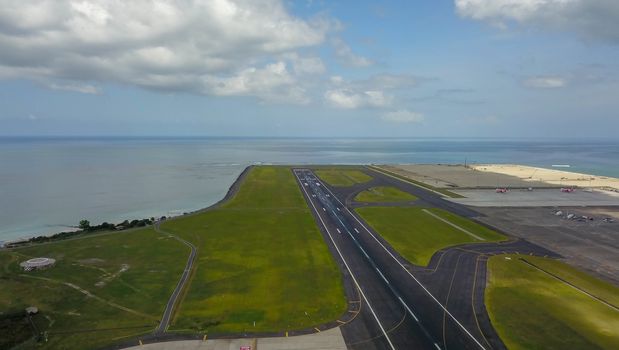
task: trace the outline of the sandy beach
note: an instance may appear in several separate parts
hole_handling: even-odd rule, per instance
[[[519,165],[511,164],[488,164],[484,165],[472,165],[471,168],[478,171],[498,174],[502,174],[518,178],[525,182],[536,183],[540,182],[551,185],[580,187],[583,188],[606,188],[619,190],[619,179],[610,177],[577,173],[555,169],[549,169]]]
[[[619,192],[619,179],[609,177],[577,173],[562,170],[541,168],[512,164],[481,164],[465,166],[461,165],[429,164],[403,164],[401,165],[383,165],[382,168],[411,179],[422,182],[435,187],[451,189],[464,188],[490,188],[497,187],[520,188],[576,187],[583,188],[612,189]]]

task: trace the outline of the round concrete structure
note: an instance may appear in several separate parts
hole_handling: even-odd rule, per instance
[[[21,267],[25,270],[44,269],[52,266],[55,264],[56,260],[52,258],[40,257],[36,258],[33,258],[28,260],[21,263],[20,264]]]

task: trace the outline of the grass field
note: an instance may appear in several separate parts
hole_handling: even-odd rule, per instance
[[[226,332],[276,331],[303,328],[334,320],[345,312],[347,305],[343,289],[341,274],[327,248],[289,168],[277,167],[257,167],[250,172],[237,195],[230,201],[214,209],[167,221],[161,228],[190,240],[198,247],[197,268],[194,272],[189,289],[172,326],[175,330]],[[45,344],[24,343],[14,349],[89,349],[103,346],[151,332],[156,326],[185,265],[190,249],[167,235],[147,229],[108,233],[0,252],[0,336],[2,348],[10,346],[10,332],[17,332],[14,337],[28,337],[28,331],[23,322],[11,321],[8,315],[30,306],[37,306],[41,313],[33,318],[40,329],[49,333],[49,342]],[[48,270],[25,273],[18,266],[19,262],[38,256],[57,258],[56,266]]]
[[[485,296],[485,302],[494,326],[509,349],[619,349],[619,312],[581,292],[565,283],[521,261],[520,257],[586,291],[615,305],[619,305],[619,289],[586,274],[558,261],[545,258],[513,255],[492,256],[488,261],[489,280]]]
[[[34,319],[40,329],[49,333],[48,341],[43,348],[66,349],[82,349],[99,347],[137,334],[150,332],[157,325],[169,296],[180,275],[189,252],[188,248],[177,241],[156,233],[150,229],[96,235],[86,238],[43,244],[11,251],[0,252],[0,311],[4,313],[21,310],[31,305],[39,308],[41,314]],[[38,256],[57,258],[56,266],[45,271],[24,272],[18,267],[19,262]],[[32,349],[36,344],[26,342],[18,349]]]
[[[373,187],[361,192],[356,196],[354,200],[360,202],[394,202],[409,201],[416,200],[417,197],[409,193],[405,192],[393,187],[381,186],[379,187]]]
[[[225,333],[233,332],[278,331],[303,328],[334,320],[345,312],[347,306],[340,273],[317,227],[290,169],[283,167],[257,167],[252,169],[236,196],[231,201],[216,209],[181,219],[167,222],[161,227],[194,243],[198,249],[197,267],[190,284],[188,292],[172,325],[171,330]]]
[[[364,173],[359,170],[349,169],[343,169],[321,169],[315,170],[315,174],[321,179],[327,183],[332,186],[345,187],[354,185],[358,183],[364,183],[372,180],[372,177]]]
[[[478,242],[483,242],[477,239],[423,211],[421,207],[364,207],[356,209],[357,213],[398,251],[404,257],[413,264],[424,266],[428,264],[433,254],[440,249],[459,244]],[[489,229],[469,220],[439,209],[427,209],[432,213],[482,238],[487,242],[498,241],[505,239],[503,235]]]
[[[464,196],[455,193],[448,190],[442,188],[438,188],[422,182],[411,179],[395,173],[384,168],[379,166],[369,166],[374,170],[380,172],[384,174],[398,179],[402,181],[408,182],[417,186],[437,192],[447,197],[452,198],[464,198]]]

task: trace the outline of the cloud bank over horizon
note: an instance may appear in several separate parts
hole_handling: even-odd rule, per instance
[[[506,28],[512,22],[541,29],[548,29],[575,33],[583,39],[614,44],[619,44],[619,1],[613,0],[455,0],[456,10],[460,16],[488,22],[502,28]]]
[[[249,125],[244,134],[322,133],[321,128],[304,125],[310,119],[339,126],[333,128],[346,133],[400,135],[411,133],[440,135],[466,133],[491,135],[529,132],[548,128],[526,128],[522,125],[556,125],[556,120],[578,123],[582,115],[612,124],[619,84],[619,0],[457,0],[445,2],[385,4],[379,12],[372,1],[346,2],[290,2],[282,0],[0,0],[0,102],[5,108],[0,113],[0,124],[7,133],[62,132],[62,128],[88,130],[109,120],[108,130],[115,132],[117,124],[139,129],[152,121],[156,132],[167,130],[234,134],[243,125]],[[590,122],[592,134],[599,133]]]

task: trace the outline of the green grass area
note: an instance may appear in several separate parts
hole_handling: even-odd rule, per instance
[[[584,290],[615,305],[619,305],[619,289],[558,261],[545,258],[513,255],[492,256],[488,262],[489,280],[485,295],[485,301],[493,325],[509,349],[619,349],[619,312],[581,292],[567,284],[523,262],[522,258]]]
[[[394,202],[411,201],[417,199],[417,197],[409,193],[405,192],[393,187],[383,186],[373,187],[361,192],[356,196],[354,200],[360,202]]]
[[[171,327],[171,330],[225,333],[240,332],[278,331],[303,328],[334,320],[345,312],[347,306],[340,273],[317,227],[290,169],[283,167],[256,167],[251,170],[236,196],[225,204],[215,209],[181,219],[169,221],[162,225],[162,229],[180,236],[194,243],[198,249],[197,265],[187,293]]]
[[[162,229],[179,235],[195,244],[198,249],[196,264],[189,287],[171,328],[178,331],[232,333],[242,332],[275,331],[304,328],[334,320],[346,311],[347,305],[340,273],[316,225],[290,169],[285,167],[257,167],[252,169],[234,198],[216,208],[165,222]],[[48,342],[43,345],[28,341],[15,349],[87,349],[100,347],[150,332],[156,327],[168,300],[184,268],[190,249],[172,237],[147,229],[99,234],[0,252],[0,317],[0,339],[29,337],[27,328],[19,317],[11,319],[6,316],[34,305],[42,311],[33,319],[40,329],[49,333]],[[47,270],[24,273],[18,263],[38,255],[57,259],[56,266]]]
[[[76,349],[95,348],[151,331],[156,327],[169,297],[182,271],[189,252],[188,248],[175,240],[148,229],[93,235],[86,238],[36,245],[11,251],[0,251],[0,313],[20,312],[29,306],[37,306],[41,313],[33,319],[41,331],[48,331],[48,343],[38,345],[31,342],[22,344],[19,349],[38,347],[49,349]],[[18,264],[27,259],[40,256],[56,258],[56,267],[41,271],[23,272]],[[0,334],[0,338],[5,338],[6,334]],[[86,292],[95,296],[86,296]]]
[[[413,264],[424,266],[428,264],[433,254],[440,249],[459,244],[479,242],[488,242],[504,240],[505,236],[469,220],[439,209],[425,209],[485,240],[479,240],[468,234],[432,216],[419,207],[364,207],[356,209],[357,213],[398,251],[404,257]]]
[[[408,182],[417,186],[437,192],[446,196],[450,198],[464,198],[464,196],[455,193],[442,188],[438,188],[428,184],[408,178],[399,174],[393,172],[389,170],[379,166],[370,166],[371,169],[381,172],[385,174],[403,181]]]
[[[338,168],[334,168],[332,169],[321,169],[315,170],[315,174],[321,179],[327,183],[332,186],[345,187],[354,185],[360,183],[364,183],[372,180],[372,177],[366,174],[359,170],[354,169]]]

